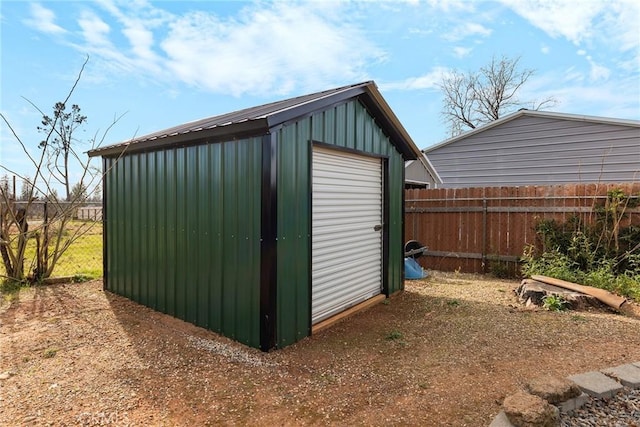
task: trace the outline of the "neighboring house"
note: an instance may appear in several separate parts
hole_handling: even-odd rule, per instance
[[[373,82],[366,82],[281,101],[192,122],[89,152],[90,156],[103,157],[104,250],[104,289],[263,350],[285,347],[313,333],[343,311],[382,299],[403,289],[404,162],[422,155]]]
[[[424,154],[415,160],[410,160],[405,162],[405,188],[438,188],[442,182],[440,177],[431,163]]]
[[[476,187],[499,186],[543,185],[572,183],[631,182],[640,180],[640,121],[526,110],[521,110],[484,126],[465,133],[423,150],[443,180],[441,187]]]

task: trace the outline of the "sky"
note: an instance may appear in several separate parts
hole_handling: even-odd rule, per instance
[[[536,102],[551,96],[558,101],[551,111],[566,113],[640,120],[640,3],[636,0],[516,0],[482,1],[439,0],[387,1],[144,1],[0,1],[0,111],[33,156],[42,137],[37,130],[42,116],[34,106],[49,114],[55,102],[65,99],[88,55],[89,60],[70,102],[78,104],[88,119],[81,136],[80,151],[91,149],[89,139],[104,137],[103,146],[191,121],[283,99],[373,79],[390,106],[418,147],[424,149],[449,137],[442,115],[442,95],[438,85],[450,71],[475,71],[496,57],[520,58],[519,68],[535,70],[519,94],[521,102]],[[33,177],[33,167],[6,123],[0,123],[0,176],[10,171]]]

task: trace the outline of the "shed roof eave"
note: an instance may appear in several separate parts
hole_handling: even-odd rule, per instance
[[[373,110],[374,116],[383,119],[382,128],[389,130],[392,144],[399,150],[405,160],[417,160],[422,156],[422,152],[418,148],[402,124],[376,87],[375,83],[371,82],[366,88],[366,96],[362,98],[365,102],[366,106]]]
[[[220,126],[195,132],[194,131],[149,139],[132,143],[135,139],[106,147],[91,150],[87,153],[89,157],[95,157],[99,156],[108,157],[118,156],[125,152],[130,153],[158,150],[164,148],[172,146],[187,145],[192,142],[210,139],[218,140],[231,138],[232,139],[240,139],[256,135],[261,135],[268,132],[269,128],[267,120],[263,118],[258,119],[249,120],[224,126]]]

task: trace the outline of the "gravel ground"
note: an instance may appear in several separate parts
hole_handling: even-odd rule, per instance
[[[626,388],[611,398],[591,398],[584,406],[579,409],[567,414],[561,414],[561,427],[598,427],[602,426],[621,427],[640,427],[640,390]]]
[[[267,353],[245,347],[216,334],[159,313],[102,290],[101,281],[25,289],[0,305],[0,425],[327,425],[487,426],[499,411],[503,399],[543,373],[563,377],[640,360],[640,319],[601,311],[555,313],[522,308],[513,293],[519,282],[495,280],[473,275],[435,273],[428,280],[407,282],[404,293],[285,349]]]

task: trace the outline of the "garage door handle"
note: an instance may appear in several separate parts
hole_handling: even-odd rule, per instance
[[[383,226],[380,224],[374,226],[374,231],[378,231],[382,230]]]

